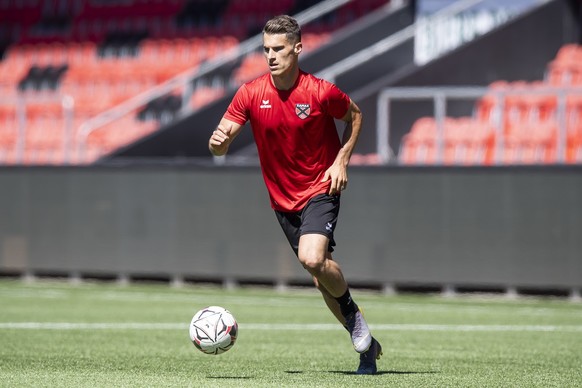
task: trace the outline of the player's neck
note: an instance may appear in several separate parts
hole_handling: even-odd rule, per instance
[[[292,71],[287,74],[284,74],[279,76],[275,76],[271,75],[271,79],[276,89],[285,91],[291,89],[295,84],[299,76],[299,68],[295,67]]]

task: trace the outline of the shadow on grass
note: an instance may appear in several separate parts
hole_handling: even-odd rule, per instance
[[[244,376],[206,376],[207,379],[216,379],[235,380],[245,380],[254,379],[254,377]]]
[[[393,371],[395,370],[383,371],[379,370],[375,375],[404,375],[425,374],[434,374],[439,372],[431,371]],[[356,372],[352,371],[329,371],[329,373],[348,375],[357,375]]]

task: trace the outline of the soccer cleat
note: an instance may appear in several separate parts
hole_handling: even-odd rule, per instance
[[[380,359],[383,353],[382,348],[378,341],[372,337],[372,343],[369,349],[365,352],[360,354],[360,363],[358,368],[355,374],[368,375],[376,374],[377,372],[376,360]]]
[[[369,349],[372,342],[372,337],[367,324],[360,309],[354,313],[350,314],[346,319],[346,327],[349,332],[351,337],[352,343],[356,352],[360,353],[364,353]]]

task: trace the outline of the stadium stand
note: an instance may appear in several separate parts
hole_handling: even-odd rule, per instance
[[[491,164],[493,155],[493,146],[495,135],[494,128],[485,122],[477,123],[468,118],[445,118],[443,143],[444,149],[444,163],[465,165],[480,164]],[[406,135],[399,156],[402,163],[407,164],[434,164],[437,160],[438,139],[437,134],[437,123],[433,117],[425,117],[418,120],[414,125],[410,133]]]
[[[548,63],[546,75],[543,80],[531,82],[518,81],[508,82],[502,80],[491,83],[488,88],[488,93],[475,102],[473,117],[453,118],[445,118],[443,125],[443,136],[444,152],[441,162],[437,158],[438,140],[438,132],[434,118],[426,117],[418,119],[404,138],[398,156],[399,163],[406,165],[442,163],[446,165],[489,165],[497,163],[504,164],[550,164],[560,162],[557,151],[559,140],[559,95],[566,92],[565,104],[566,148],[564,163],[582,163],[582,93],[568,88],[582,87],[582,45],[568,44],[560,48],[555,59]],[[501,124],[501,130],[495,130]]]
[[[233,73],[221,79],[203,80],[195,84],[189,101],[181,101],[182,89],[152,101],[113,125],[105,126],[89,136],[86,144],[78,144],[78,130],[81,123],[185,71],[194,69],[237,45],[244,39],[259,31],[266,19],[274,14],[298,12],[316,3],[312,1],[286,0],[277,2],[266,0],[131,0],[121,1],[99,0],[41,0],[29,1],[7,0],[0,2],[0,20],[3,24],[2,34],[9,43],[0,62],[0,87],[5,98],[23,105],[21,118],[15,108],[0,105],[0,120],[3,124],[0,136],[0,164],[38,164],[91,163],[100,156],[149,134],[176,116],[182,107],[196,109],[222,96],[226,84],[240,84],[264,71],[264,60],[257,54],[248,55]],[[314,23],[304,36],[306,52],[325,43],[333,30],[384,4],[386,0],[365,0],[350,3]],[[65,95],[73,98],[69,129],[63,99]]]

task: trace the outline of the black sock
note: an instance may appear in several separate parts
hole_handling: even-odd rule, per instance
[[[336,299],[339,304],[341,310],[342,316],[346,317],[358,311],[358,307],[357,305],[352,299],[349,289],[347,289],[345,293],[341,296],[337,298]]]

